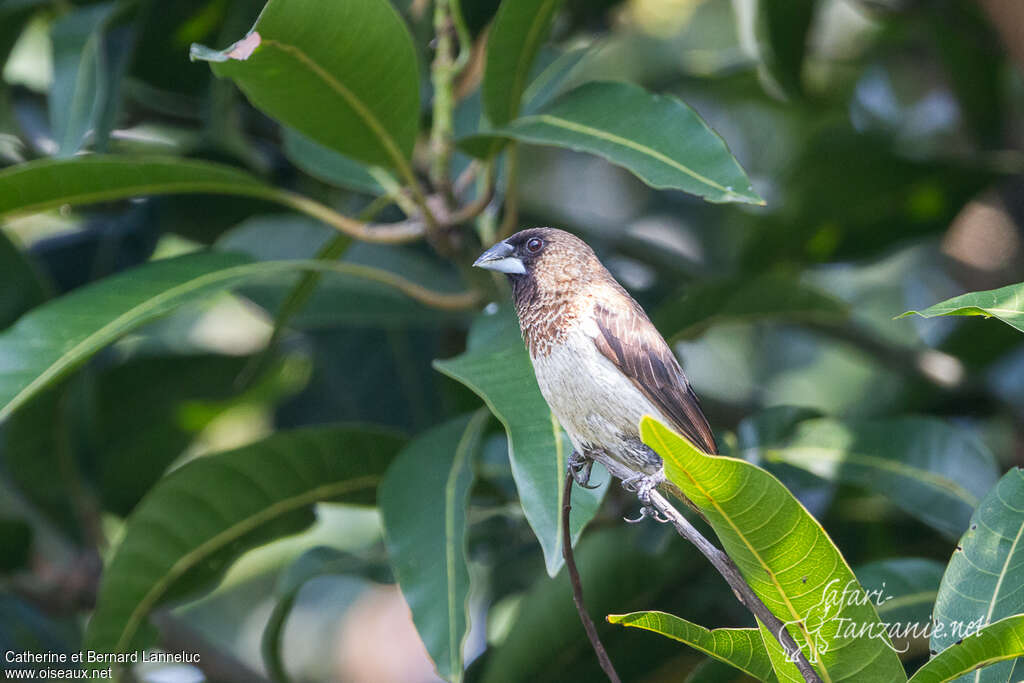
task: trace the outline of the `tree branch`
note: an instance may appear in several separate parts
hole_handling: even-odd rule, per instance
[[[733,590],[737,598],[776,638],[788,655],[795,655],[795,663],[806,683],[823,683],[821,679],[807,659],[781,620],[772,613],[750,587],[731,558],[707,539],[656,489],[651,494],[651,502],[657,511],[667,518],[681,536],[693,544],[711,563]],[[635,472],[609,458],[596,458],[617,478],[622,479],[635,476]]]
[[[574,602],[584,628],[602,669],[612,683],[620,683],[620,680],[597,633],[595,625],[584,605],[582,585],[575,562],[571,539],[570,515],[571,509],[571,497],[574,480],[571,474],[566,474],[561,515],[562,539],[562,549],[572,589]]]

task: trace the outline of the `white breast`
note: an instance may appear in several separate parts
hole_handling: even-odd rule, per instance
[[[553,346],[547,355],[539,355],[532,360],[541,391],[554,414],[569,434],[575,447],[581,451],[594,447],[612,450],[625,439],[637,439],[639,421],[643,415],[651,415],[667,422],[661,413],[617,367],[599,351],[591,336],[598,331],[583,324],[575,326],[564,342]]]

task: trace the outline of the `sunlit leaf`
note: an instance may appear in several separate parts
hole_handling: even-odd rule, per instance
[[[855,600],[835,601],[833,596],[846,590],[855,596],[864,596],[855,576],[823,528],[772,475],[743,460],[703,454],[684,439],[648,416],[641,421],[641,436],[665,461],[666,476],[701,510],[752,589],[783,622],[825,681],[874,680],[903,681],[903,667],[883,631],[878,637],[844,638],[839,629],[849,623],[879,629],[881,625],[872,603]]]
[[[942,316],[973,316],[994,317],[1006,323],[1019,331],[1024,332],[1024,282],[997,289],[964,294],[933,305],[926,309],[905,312],[900,317],[906,317],[914,314],[927,318]]]
[[[920,668],[911,678],[912,683],[945,683],[963,678],[973,681],[984,681],[995,680],[1016,682],[1020,680],[1021,666],[1014,668],[1013,663],[1005,660],[1024,657],[1024,614],[1018,614],[995,622],[953,644]],[[963,676],[974,671],[974,676]]]

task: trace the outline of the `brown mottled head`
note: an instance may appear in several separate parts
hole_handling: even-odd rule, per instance
[[[525,337],[532,350],[538,350],[537,342],[541,339],[555,341],[580,312],[589,285],[596,282],[618,286],[587,244],[572,234],[558,229],[540,227],[521,231],[491,247],[478,258],[474,266],[506,273],[512,284],[516,308]]]

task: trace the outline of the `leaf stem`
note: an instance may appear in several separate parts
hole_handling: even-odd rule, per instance
[[[611,683],[620,683],[620,679],[599,637],[594,623],[586,609],[584,602],[582,585],[575,561],[572,546],[572,537],[570,524],[571,498],[574,480],[570,473],[565,478],[563,497],[563,504],[561,512],[562,550],[572,588],[573,598],[579,616],[591,645],[603,670]]]
[[[398,244],[410,242],[420,239],[425,233],[424,221],[419,218],[412,218],[400,222],[380,224],[367,223],[344,215],[312,199],[293,192],[274,190],[274,197],[283,204],[324,222],[353,238],[368,242],[386,244]]]

